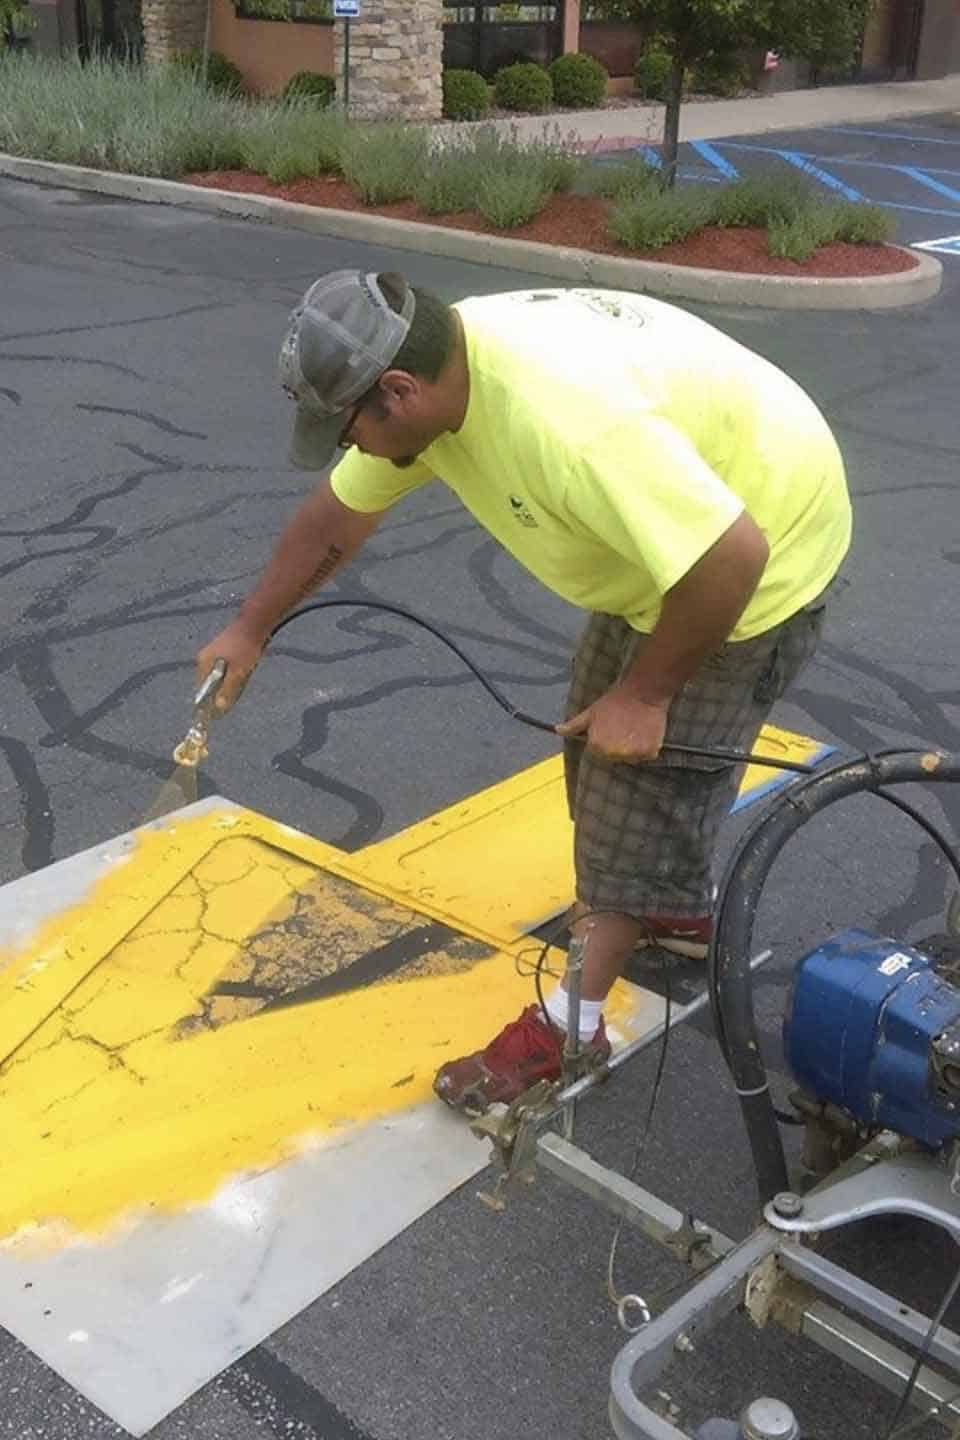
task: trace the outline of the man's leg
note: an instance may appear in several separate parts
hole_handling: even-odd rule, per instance
[[[709,936],[714,893],[712,868],[718,830],[736,795],[739,768],[726,762],[667,756],[656,764],[632,766],[607,761],[573,740],[565,743],[568,796],[574,821],[577,900],[573,931],[584,943],[580,1040],[598,1059],[610,1052],[601,1012],[605,998],[638,943],[670,944],[672,937],[696,936],[702,952]],[[822,609],[802,612],[764,636],[723,647],[678,694],[671,707],[666,742],[700,748],[750,748],[771,707],[814,650],[822,622]],[[496,1101],[510,1101],[538,1079],[559,1076],[567,1015],[566,996],[562,986],[547,999],[547,1017],[532,1005],[483,1050],[442,1067],[435,1081],[435,1092],[450,1105],[474,1111]],[[578,649],[568,714],[580,710],[612,686],[643,640],[613,616],[594,616]]]

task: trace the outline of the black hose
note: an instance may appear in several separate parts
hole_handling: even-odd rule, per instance
[[[271,631],[268,642],[294,621],[312,612],[334,608],[358,608],[378,611],[404,619],[422,628],[453,652],[469,670],[498,705],[512,718],[527,726],[549,734],[557,735],[556,724],[531,715],[515,706],[452,639],[430,622],[402,607],[379,601],[328,599],[308,604],[286,616]],[[808,776],[815,773],[814,766],[725,748],[706,749],[665,743],[661,749],[665,753],[726,761],[732,764],[751,764]]]
[[[835,802],[867,790],[898,805],[934,836],[960,880],[960,861],[940,834],[907,804],[886,794],[882,787],[889,784],[957,781],[960,777],[960,755],[903,751],[843,763],[794,787],[755,822],[736,848],[721,886],[715,934],[708,960],[710,994],[717,1035],[737,1090],[753,1156],[761,1202],[768,1202],[778,1191],[788,1188],[786,1162],[756,1032],[749,958],[758,903],[772,865],[788,841],[815,815]]]
[[[843,762],[820,774],[813,767],[729,749],[703,749],[665,744],[662,751],[793,771],[806,777],[754,823],[733,854],[720,893],[715,932],[708,963],[710,994],[717,1036],[737,1090],[753,1154],[761,1200],[766,1201],[789,1186],[785,1158],[777,1125],[778,1113],[774,1108],[756,1035],[749,959],[757,905],[772,864],[790,838],[817,813],[831,804],[861,791],[871,791],[908,814],[935,841],[960,879],[960,860],[934,825],[913,807],[880,787],[889,784],[960,779],[960,757],[893,749]],[[425,630],[456,655],[509,717],[542,732],[556,734],[556,726],[517,708],[454,641],[430,622],[400,606],[378,601],[328,599],[309,603],[282,619],[269,635],[271,640],[297,619],[314,612],[334,608],[363,608],[399,617]]]

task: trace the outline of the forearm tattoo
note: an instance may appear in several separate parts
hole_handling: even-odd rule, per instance
[[[298,599],[306,598],[329,578],[337,568],[343,557],[343,552],[337,545],[331,545],[323,559],[312,574],[300,589]]]

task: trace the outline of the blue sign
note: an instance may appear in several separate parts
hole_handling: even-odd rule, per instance
[[[360,12],[360,0],[333,0],[333,15],[335,19],[344,19],[359,18]]]
[[[944,253],[960,255],[960,235],[924,242],[915,243],[913,248]]]

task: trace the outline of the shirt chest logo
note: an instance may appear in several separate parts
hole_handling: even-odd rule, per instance
[[[519,523],[529,528],[538,528],[538,522],[523,499],[519,495],[511,494],[509,500],[511,512]]]

